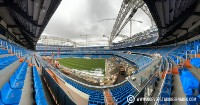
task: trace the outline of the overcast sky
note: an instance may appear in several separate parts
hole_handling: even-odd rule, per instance
[[[44,31],[43,34],[44,35],[56,36],[64,38],[73,40],[74,41],[84,41],[85,37],[79,35],[89,34],[88,39],[89,40],[95,41],[102,40],[106,40],[106,38],[103,38],[103,34],[110,36],[113,26],[115,22],[114,20],[109,20],[100,22],[96,22],[103,19],[112,18],[116,18],[118,13],[121,6],[122,0],[62,0],[61,3],[52,17]],[[139,9],[133,17],[133,19],[138,20],[143,22],[144,23],[133,22],[133,26],[132,28],[133,34],[136,33],[140,32],[146,29],[151,25],[149,17],[140,9]],[[125,28],[123,30],[121,34],[128,35],[129,37],[130,33],[130,26],[128,23]]]

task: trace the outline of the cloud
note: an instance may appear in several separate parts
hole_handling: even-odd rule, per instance
[[[77,41],[84,40],[85,38],[79,35],[83,35],[88,34],[88,40],[98,40],[102,39],[105,40],[107,39],[103,37],[104,34],[108,36],[110,36],[113,26],[115,21],[113,20],[98,22],[97,21],[108,18],[116,18],[117,16],[123,0],[62,0],[61,4],[60,4],[43,33],[43,34],[52,36],[56,36]],[[141,23],[133,22],[132,33],[137,33],[143,30],[150,25],[150,20],[146,14],[140,9],[139,9],[135,15],[134,14],[133,19],[143,21],[143,23]],[[130,32],[130,26],[128,23],[127,26],[122,30],[121,34],[123,34],[129,36]]]

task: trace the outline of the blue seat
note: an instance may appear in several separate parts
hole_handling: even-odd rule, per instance
[[[43,89],[36,89],[35,92],[35,99],[41,99],[45,97]]]
[[[169,93],[162,91],[161,94],[161,98],[168,97],[170,97],[170,93]]]
[[[41,98],[43,99],[36,99],[36,105],[48,105],[48,104],[45,98]]]
[[[10,82],[9,80],[11,88],[18,89],[22,89],[24,85],[24,80],[16,79],[16,75],[14,73],[10,78]]]
[[[0,100],[0,105],[4,105],[1,100],[1,97]]]
[[[37,89],[42,89],[43,88],[42,84],[40,80],[36,80],[35,82],[34,80],[34,88]]]
[[[169,87],[173,86],[172,85],[172,81],[168,79],[166,79],[164,85],[164,86]]]
[[[2,103],[3,102],[5,104],[19,104],[22,92],[21,89],[11,89],[8,82],[6,83],[5,83],[0,92],[1,92]]]
[[[21,67],[20,67],[16,70],[15,75],[16,75],[16,79],[23,80],[25,80],[26,75],[27,71],[27,66],[23,66]]]
[[[159,101],[159,105],[170,105],[170,102],[168,101]]]

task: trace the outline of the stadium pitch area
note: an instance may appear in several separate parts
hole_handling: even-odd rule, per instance
[[[100,68],[104,70],[105,68],[105,59],[93,59],[77,58],[62,58],[64,59],[60,59],[58,60],[60,64],[66,67],[73,69],[83,70],[87,70],[89,71],[94,70],[98,68]]]

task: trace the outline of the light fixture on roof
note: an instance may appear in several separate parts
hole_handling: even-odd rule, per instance
[[[38,6],[40,1],[41,0],[35,0],[35,6]]]
[[[46,12],[46,10],[44,6],[41,10],[42,12]]]

